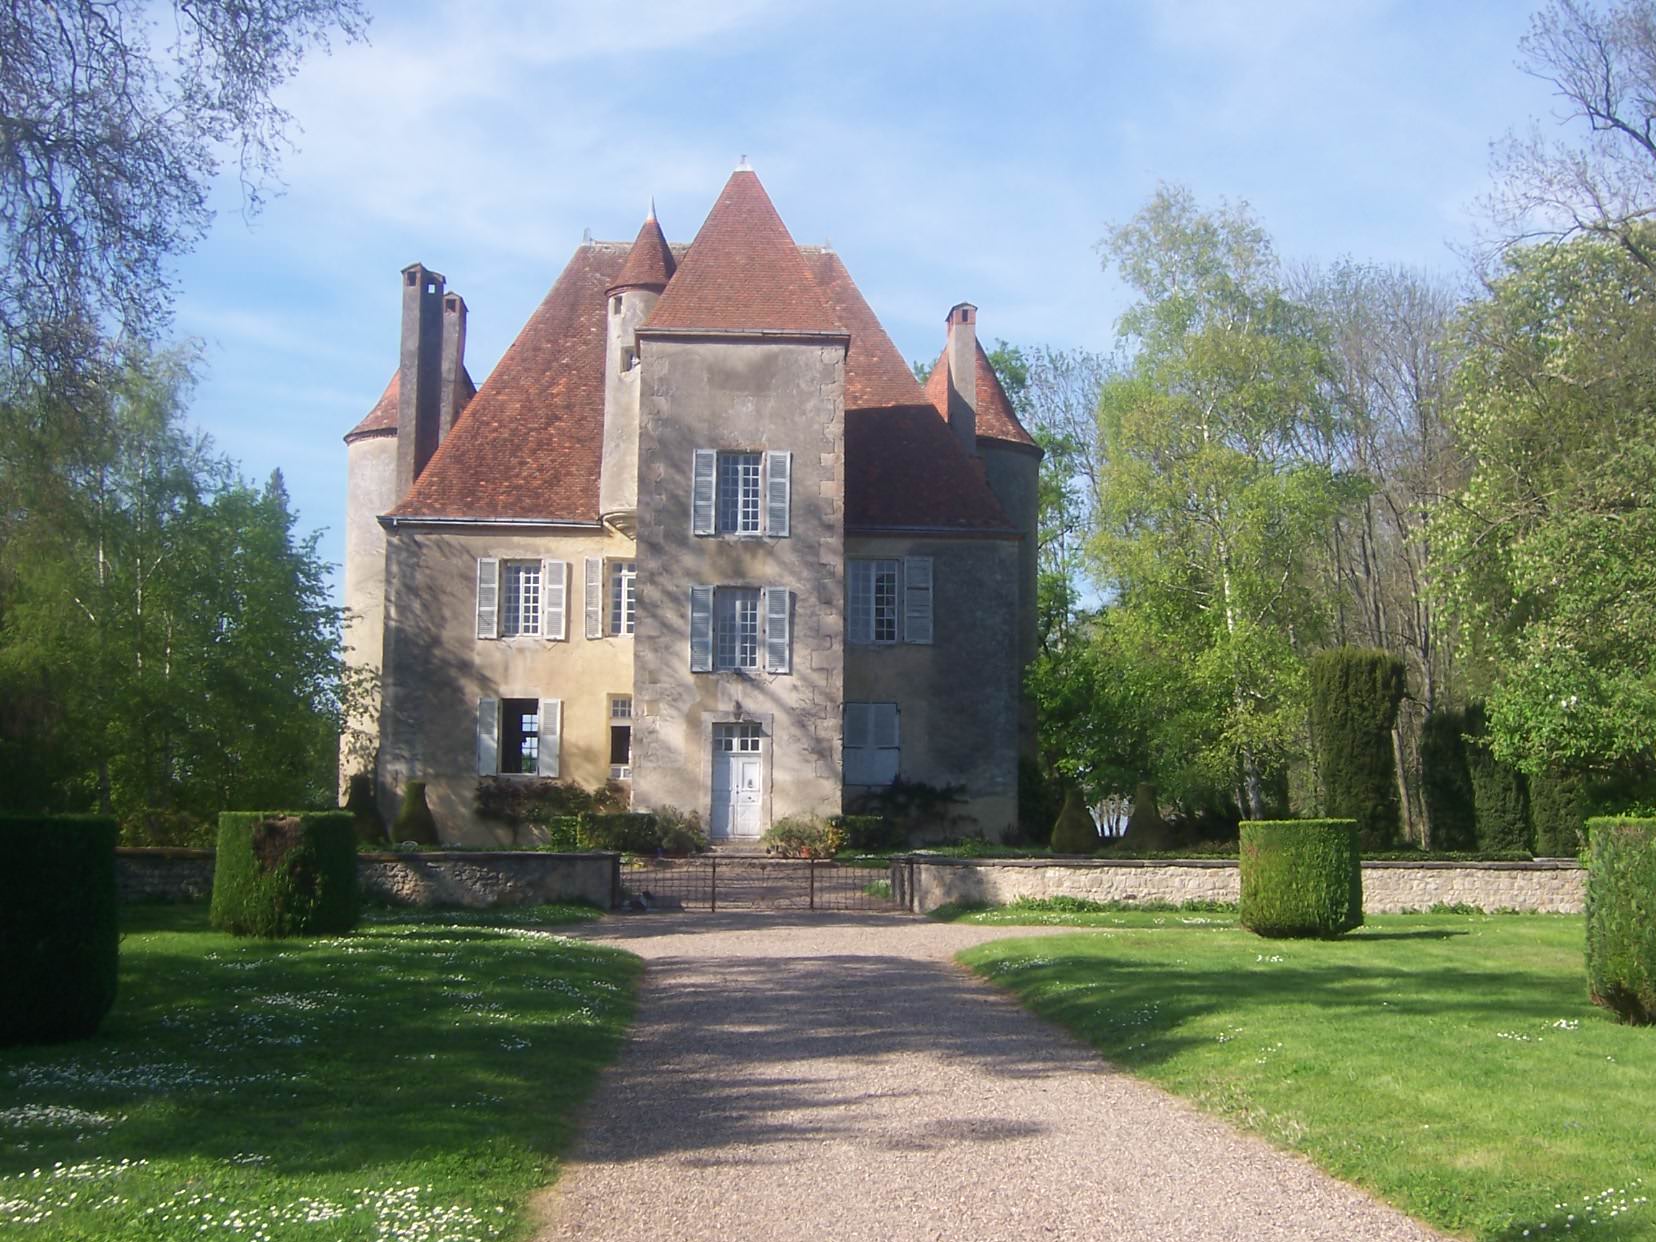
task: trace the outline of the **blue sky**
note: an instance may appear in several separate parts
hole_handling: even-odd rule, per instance
[[[1492,139],[1552,110],[1549,88],[1514,67],[1531,4],[1460,0],[1117,0],[1049,4],[632,0],[627,5],[494,2],[375,5],[370,41],[313,58],[280,97],[298,122],[283,193],[248,223],[232,178],[219,188],[220,215],[208,239],[180,264],[176,333],[202,341],[203,367],[192,416],[255,479],[281,466],[306,529],[326,528],[321,549],[331,563],[341,556],[345,457],[340,438],[371,406],[396,366],[400,268],[417,259],[442,272],[469,303],[467,362],[480,383],[589,229],[600,239],[631,239],[653,196],[669,239],[689,241],[738,158],[747,154],[797,241],[833,244],[905,357],[932,359],[941,347],[945,312],[957,300],[977,303],[983,338],[1108,350],[1127,298],[1094,249],[1111,223],[1127,220],[1163,180],[1189,185],[1201,201],[1246,200],[1290,262],[1352,257],[1462,274],[1455,248],[1473,241]]]

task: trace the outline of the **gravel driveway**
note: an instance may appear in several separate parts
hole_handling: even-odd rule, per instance
[[[643,955],[648,964],[635,1027],[592,1101],[582,1136],[559,1183],[545,1198],[543,1240],[770,1239],[876,1240],[1061,1238],[1155,1240],[1427,1239],[1439,1236],[1359,1192],[1109,1067],[1074,1039],[1034,1017],[951,961],[957,951],[987,939],[1064,930],[939,924],[902,915],[654,914],[609,917],[587,934]]]

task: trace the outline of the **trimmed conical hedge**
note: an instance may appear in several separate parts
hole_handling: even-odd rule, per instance
[[[396,843],[409,842],[425,845],[437,845],[441,843],[436,823],[426,801],[426,782],[411,780],[406,783],[402,802],[391,830],[392,838]]]
[[[1400,836],[1396,767],[1391,734],[1407,679],[1402,661],[1382,650],[1341,647],[1316,653],[1309,663],[1311,726],[1329,816],[1355,819],[1362,848],[1379,850],[1394,847]]]
[[[1289,938],[1334,937],[1363,924],[1361,867],[1356,820],[1243,821],[1240,826],[1239,867],[1241,884],[1239,922],[1261,936]]]
[[[212,926],[233,934],[274,938],[349,932],[356,924],[359,912],[355,829],[351,812],[225,812],[220,815],[210,916]]]
[[[1066,793],[1063,804],[1053,828],[1050,843],[1051,851],[1060,854],[1091,854],[1100,848],[1101,841],[1092,817],[1079,793],[1072,787]]]

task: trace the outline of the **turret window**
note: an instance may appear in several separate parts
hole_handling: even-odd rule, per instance
[[[933,562],[931,557],[908,557],[900,559],[851,559],[846,562],[847,610],[847,642],[858,645],[929,644],[933,641]]]

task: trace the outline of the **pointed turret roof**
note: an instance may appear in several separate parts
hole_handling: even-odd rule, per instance
[[[1002,441],[1034,448],[1038,447],[1017,417],[1011,404],[979,340],[976,345],[976,437]],[[947,344],[929,374],[926,386],[926,396],[946,420],[948,415]]]
[[[398,430],[400,390],[400,370],[393,373],[387,386],[369,414],[347,433],[344,438],[347,443],[357,440],[382,435],[396,435]],[[476,388],[468,372],[463,370],[462,391],[465,404],[476,392]]]
[[[731,176],[643,329],[727,332],[844,333],[836,317],[754,172],[741,168]]]
[[[676,270],[676,260],[657,220],[653,203],[651,209],[636,238],[620,273],[608,291],[612,293],[626,289],[648,289],[659,292],[665,288]]]

